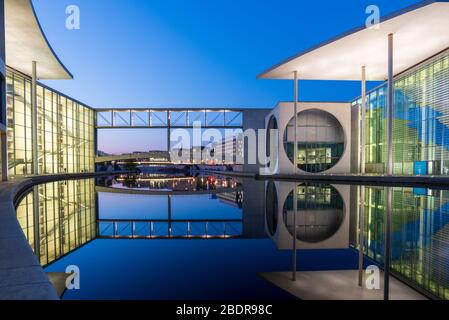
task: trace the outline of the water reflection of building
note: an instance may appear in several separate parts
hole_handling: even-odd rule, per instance
[[[449,190],[433,190],[417,188],[393,188],[392,213],[392,250],[391,254],[392,262],[391,267],[393,272],[402,279],[440,298],[449,298],[449,248],[448,244],[449,234]],[[384,187],[366,187],[364,204],[365,220],[364,234],[366,255],[382,265],[384,257],[385,221],[386,214],[385,210],[386,192]],[[350,242],[354,247],[358,247],[359,242],[357,237],[353,237]],[[357,234],[357,224],[352,224],[352,234]],[[353,214],[354,220],[358,220],[357,214]]]
[[[135,176],[122,175],[115,177],[111,177],[99,179],[98,185],[117,188],[139,189],[179,191],[204,191],[225,189],[232,189],[239,188],[241,185],[238,180],[227,177],[203,176],[194,177],[190,176],[185,176],[161,174],[142,174]]]
[[[235,191],[237,192],[221,193],[220,193],[216,195],[217,197],[221,202],[234,207],[241,208],[242,208],[243,200],[243,191]]]
[[[96,235],[96,221],[95,184],[93,178],[88,180],[68,181],[50,183],[37,186],[22,200],[17,209],[17,217],[26,237],[34,251],[38,255],[41,265],[45,266],[94,239]]]
[[[348,186],[324,185],[271,182],[266,182],[265,229],[280,250],[292,249],[293,245],[294,221],[296,222],[296,244],[298,249],[336,249],[349,247],[349,232],[350,216],[347,211],[350,201],[350,190]],[[296,215],[294,209],[294,190],[296,190],[297,206]]]

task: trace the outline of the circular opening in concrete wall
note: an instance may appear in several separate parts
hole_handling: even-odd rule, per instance
[[[278,203],[277,190],[274,182],[270,181],[267,186],[266,197],[266,203],[265,210],[266,210],[265,214],[268,231],[272,237],[276,233],[278,221]]]
[[[327,171],[336,165],[343,155],[345,148],[345,137],[344,130],[339,121],[331,114],[321,110],[311,109],[298,113],[298,125],[297,129],[298,145],[298,168],[309,173],[317,173]],[[294,146],[295,122],[293,117],[288,124],[284,134],[284,149],[289,159],[293,164],[294,154]]]
[[[266,129],[267,129],[266,142],[266,155],[268,160],[266,166],[269,167],[271,166],[270,156],[272,156],[271,148],[272,144],[272,136],[276,139],[278,138],[277,134],[275,137],[275,133],[271,131],[274,130],[278,130],[278,124],[276,119],[275,116],[271,116]],[[275,155],[277,154],[277,150],[274,150],[273,153]],[[277,161],[277,157],[274,157],[275,161]],[[273,164],[276,165],[276,163]]]
[[[297,240],[309,243],[317,243],[331,238],[340,228],[344,220],[345,214],[343,200],[338,191],[332,185],[320,185],[305,184],[297,186],[297,191],[296,236]],[[283,211],[283,221],[290,234],[294,235],[295,216],[293,204],[293,190],[287,198],[284,204]]]

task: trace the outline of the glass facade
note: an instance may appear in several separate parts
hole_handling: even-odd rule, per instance
[[[449,238],[448,224],[449,220],[449,190],[433,190],[417,188],[393,188],[391,225],[392,253],[391,268],[396,275],[409,282],[440,298],[449,299],[449,258],[447,254],[447,242]],[[364,222],[365,254],[378,263],[383,264],[384,258],[386,189],[379,187],[365,187],[365,199],[364,203],[365,217]]]
[[[17,217],[26,237],[36,254],[39,253],[40,265],[45,266],[92,240],[96,237],[96,214],[95,183],[94,179],[56,182],[36,186],[21,202],[17,208]],[[38,202],[39,206],[34,206],[33,202]]]
[[[332,115],[324,111],[311,109],[298,113],[298,126],[297,130],[298,144],[298,159],[297,163],[300,170],[311,173],[319,173],[330,169],[338,163],[344,153],[345,147],[345,137],[343,129],[338,120]],[[292,163],[294,158],[295,124],[293,117],[288,124],[284,134],[284,148],[288,157]]]
[[[77,102],[42,85],[37,84],[37,122],[38,174],[52,174],[90,172],[94,172],[94,141],[95,111]],[[31,79],[13,70],[8,67],[6,81],[7,97],[8,157],[8,165],[9,175],[34,175],[33,166],[32,114],[31,101]]]
[[[449,50],[445,51],[396,77],[394,81],[394,97],[395,101],[394,110],[393,131],[394,175],[449,175]],[[371,92],[367,96],[366,125],[366,173],[385,173],[387,160],[387,134],[386,99],[387,89],[385,85]],[[360,99],[355,103],[361,103]]]

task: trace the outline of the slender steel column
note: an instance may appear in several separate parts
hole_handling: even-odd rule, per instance
[[[362,65],[361,88],[362,96],[361,109],[361,117],[360,150],[360,172],[363,176],[366,172],[366,153],[365,149],[366,141],[366,67]],[[364,185],[360,187],[359,216],[359,266],[358,283],[361,288],[363,285],[363,276],[364,268],[363,270],[364,254],[364,209],[365,189]]]
[[[366,68],[367,67],[363,66],[361,72],[362,75],[361,78],[362,79],[361,84],[361,113],[360,112],[361,117],[360,144],[360,172],[362,175],[366,173],[366,149],[365,151],[366,143]]]
[[[387,190],[386,201],[386,210],[385,233],[385,242],[384,265],[384,300],[389,300],[389,295],[390,291],[389,284],[390,273],[391,255],[391,226],[392,204],[392,188],[388,186]]]
[[[31,95],[32,119],[32,157],[33,163],[32,170],[34,175],[38,175],[38,130],[37,125],[38,127],[37,114],[37,65],[36,61],[32,61],[32,72]]]
[[[297,162],[298,164],[298,149],[297,151],[298,143],[297,129],[298,125],[298,72],[294,70],[294,127],[295,125],[294,134],[294,162],[293,160],[294,166],[294,173],[296,173],[298,169]]]
[[[292,281],[296,281],[297,263],[297,228],[296,224],[297,206],[297,185],[295,182],[293,192],[293,208],[294,214],[293,221],[292,252]],[[297,133],[298,121],[298,71],[294,71],[293,76],[294,74],[294,162],[293,160],[294,168],[294,174],[296,174],[298,169],[297,163],[298,161],[298,137]]]
[[[293,232],[292,239],[293,237],[292,250],[292,281],[296,281],[297,277],[296,278],[297,268],[297,218],[296,220],[297,212],[297,185],[295,182],[293,192],[293,214],[294,212],[293,221]]]
[[[393,39],[393,34],[389,34],[388,37],[388,88],[387,111],[388,132],[387,153],[387,175],[393,175],[393,128],[394,106],[394,98],[393,75],[393,44],[394,37]]]

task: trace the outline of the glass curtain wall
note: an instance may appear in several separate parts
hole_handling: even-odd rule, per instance
[[[95,112],[91,109],[38,83],[37,88],[37,111],[38,132],[37,136],[38,152],[38,174],[50,174],[94,172],[94,136]],[[8,68],[6,81],[7,89],[7,115],[8,137],[8,169],[10,175],[33,175],[32,109],[31,104],[31,79],[13,70]]]
[[[96,237],[96,213],[95,184],[94,179],[56,182],[37,186],[22,200],[17,209],[17,217],[27,239],[34,251],[38,251],[41,265],[46,266],[59,258],[92,240]],[[38,201],[39,205],[35,208],[33,205],[34,201]],[[37,219],[34,218],[37,213]],[[36,247],[37,240],[39,244]]]
[[[417,188],[393,188],[391,237],[392,241],[391,264],[392,271],[397,275],[407,281],[440,298],[449,299],[449,259],[446,251],[449,232],[448,224],[449,220],[449,190],[433,190]],[[365,215],[364,235],[366,252],[367,256],[382,265],[384,261],[385,226],[386,212],[385,208],[386,202],[386,189],[381,187],[365,187],[364,211]]]
[[[447,50],[396,77],[394,83],[395,91],[394,95],[395,101],[393,127],[394,174],[401,175],[449,175],[449,50]],[[367,94],[366,127],[366,167],[367,173],[385,173],[387,159],[386,152],[387,140],[386,99],[387,89],[384,85]],[[356,103],[361,103],[360,98]]]

